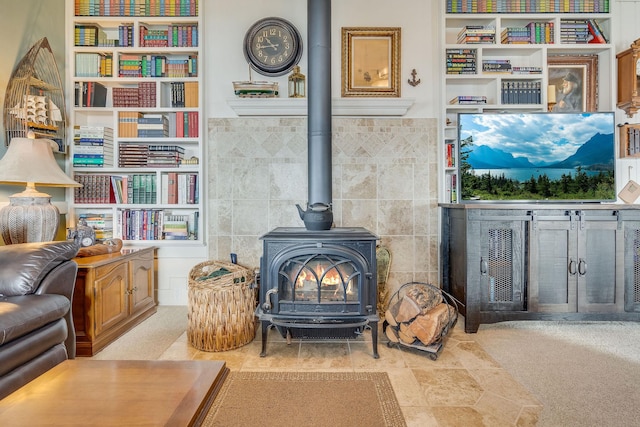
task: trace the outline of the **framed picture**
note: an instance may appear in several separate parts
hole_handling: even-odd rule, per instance
[[[400,97],[400,45],[401,29],[397,27],[386,27],[354,28],[342,27],[342,97]]]
[[[548,72],[548,91],[550,104],[554,104],[550,110],[556,112],[597,111],[598,88],[597,84],[598,60],[598,55],[561,55],[557,56],[549,56],[547,60]]]

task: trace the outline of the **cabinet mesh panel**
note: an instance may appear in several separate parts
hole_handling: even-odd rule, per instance
[[[633,283],[634,287],[633,292],[633,297],[634,303],[640,303],[640,230],[635,230],[634,234],[633,249],[633,254],[634,258],[633,263]]]
[[[489,251],[488,274],[490,278],[489,284],[490,288],[490,300],[494,302],[513,302],[513,279],[512,274],[513,268],[512,251],[512,230],[508,229],[489,229]]]

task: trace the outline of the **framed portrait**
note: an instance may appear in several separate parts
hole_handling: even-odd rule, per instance
[[[342,27],[342,78],[341,82],[342,88],[341,92],[343,97],[400,97],[400,47],[401,29],[397,27],[386,27],[354,28]]]
[[[551,111],[564,112],[597,111],[598,91],[598,55],[559,55],[557,56],[549,56],[547,60],[548,74],[548,91],[550,104],[553,104]]]

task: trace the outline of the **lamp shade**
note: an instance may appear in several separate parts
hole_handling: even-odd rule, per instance
[[[56,142],[46,139],[13,138],[4,156],[0,161],[0,184],[23,184],[32,183],[39,186],[66,187],[80,187],[81,185],[69,177],[58,165],[53,154],[52,145]]]
[[[9,196],[10,204],[0,209],[0,233],[5,244],[27,243],[53,240],[59,225],[59,213],[57,208],[49,202],[51,198],[48,194],[39,192],[35,189],[35,185],[58,187],[77,187],[82,186],[64,173],[55,160],[52,149],[54,142],[47,139],[13,138],[4,156],[0,162],[0,183],[9,184],[26,185],[26,190]]]

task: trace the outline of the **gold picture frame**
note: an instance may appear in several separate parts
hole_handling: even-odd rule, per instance
[[[401,29],[397,27],[342,27],[342,68],[341,92],[343,97],[400,97],[400,47]]]
[[[597,111],[598,107],[598,55],[558,55],[556,56],[549,56],[547,60],[548,80],[550,91],[555,89],[556,103],[553,107],[552,111],[571,111],[588,112]],[[576,80],[576,92],[573,93],[573,103],[562,102],[566,94],[562,91],[563,85],[567,86],[567,79],[572,80]]]

